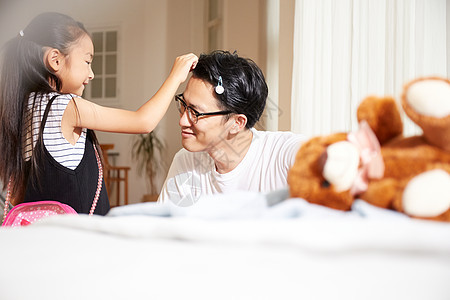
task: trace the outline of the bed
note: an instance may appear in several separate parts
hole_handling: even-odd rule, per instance
[[[137,204],[114,208],[107,216],[68,215],[51,217],[26,227],[11,229],[0,228],[0,242],[4,252],[0,276],[0,299],[190,299],[446,299],[450,299],[450,224],[410,219],[394,212],[379,209],[359,200],[355,201],[351,212],[341,212],[310,204],[301,199],[289,199],[285,190],[265,195],[245,192],[204,197],[193,206],[182,209],[170,203],[158,204],[153,203]]]

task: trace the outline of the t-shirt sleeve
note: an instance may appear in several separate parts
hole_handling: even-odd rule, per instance
[[[287,177],[290,169],[295,162],[295,158],[299,148],[305,140],[304,136],[299,134],[295,134],[291,132],[275,132],[269,137],[264,145],[262,151],[266,154],[268,159],[264,167],[267,171],[263,174],[261,174],[262,182],[264,183],[262,191],[272,191],[287,186]]]
[[[169,200],[168,182],[170,181],[172,186],[172,184],[178,183],[174,180],[174,177],[182,171],[184,165],[185,157],[184,152],[187,150],[182,149],[176,153],[173,160],[168,172],[166,179],[164,183],[160,194],[157,201],[161,203]],[[173,193],[173,191],[170,192]]]
[[[288,168],[292,167],[292,166],[295,162],[296,155],[300,147],[304,142],[306,139],[304,135],[296,134],[292,134],[292,136],[286,140],[286,141],[283,145],[282,150],[280,151],[283,155],[282,154],[282,158],[285,164]]]

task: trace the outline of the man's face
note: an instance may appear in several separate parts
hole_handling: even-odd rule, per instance
[[[193,152],[198,152],[202,151],[211,152],[224,143],[230,127],[233,123],[233,118],[225,122],[225,116],[221,115],[199,116],[196,124],[189,119],[187,111],[180,115],[180,119],[179,124],[181,128],[182,145],[187,150]],[[197,78],[191,77],[183,94],[183,98],[186,105],[201,113],[217,112],[223,110],[218,105],[218,101],[213,95],[214,91],[213,86],[209,83]]]

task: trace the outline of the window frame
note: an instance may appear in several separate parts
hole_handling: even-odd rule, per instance
[[[216,18],[210,18],[210,0],[205,0],[204,23],[205,21],[205,34],[204,38],[205,42],[205,48],[208,53],[214,50],[223,49],[224,23],[223,25],[224,13],[224,4],[222,0],[217,0],[217,7],[218,9]],[[215,48],[210,46],[210,33],[217,29],[215,38],[216,42]]]
[[[100,105],[105,105],[115,107],[120,107],[121,75],[120,77],[121,69],[121,63],[120,65],[122,49],[121,44],[121,30],[119,26],[105,26],[89,27],[88,31],[92,37],[94,33],[102,33],[103,45],[104,45],[102,51],[100,52],[96,49],[94,44],[94,60],[98,59],[98,55],[101,54],[102,56],[102,74],[94,74],[94,80],[101,78],[102,80],[102,97],[92,97],[92,83],[88,84],[82,96],[91,101]],[[109,54],[116,54],[116,74],[106,74],[106,56]],[[115,97],[105,97],[106,90],[105,82],[107,78],[114,78],[115,76],[116,82],[116,92]],[[109,32],[116,32],[116,51],[106,51],[106,34]]]

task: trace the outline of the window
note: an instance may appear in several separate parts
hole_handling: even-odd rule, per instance
[[[222,25],[222,0],[207,0],[206,18],[207,30],[206,42],[208,52],[218,49],[222,48],[222,30],[223,32]]]
[[[92,38],[95,52],[92,67],[95,77],[87,87],[83,96],[90,100],[100,104],[104,104],[113,105],[118,103],[118,31],[109,29],[107,30],[92,30]]]

